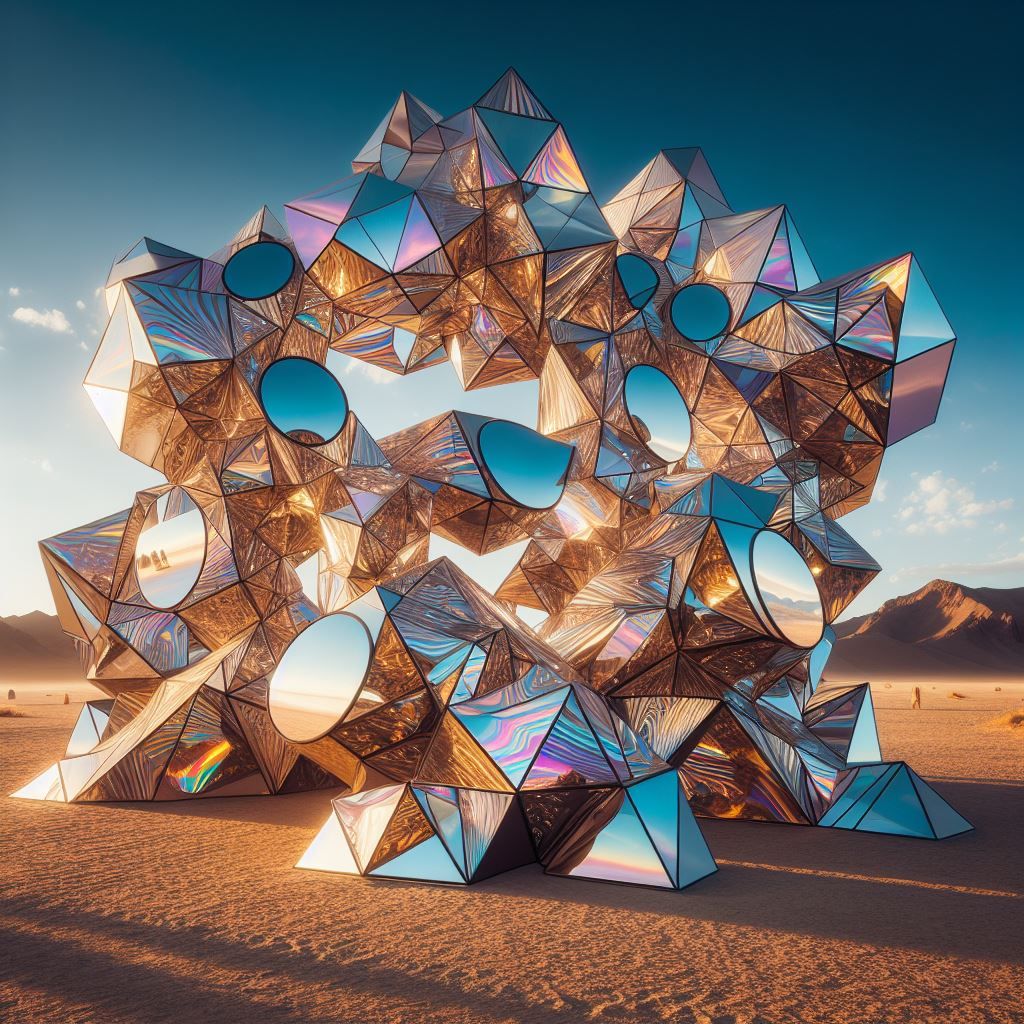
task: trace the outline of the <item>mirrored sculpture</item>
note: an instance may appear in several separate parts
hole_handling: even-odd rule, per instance
[[[880,569],[836,520],[869,500],[885,448],[933,422],[956,339],[912,254],[821,282],[786,207],[733,212],[699,148],[662,151],[602,207],[593,196],[565,130],[511,69],[469,109],[445,118],[404,92],[354,161],[352,174],[286,205],[284,226],[265,208],[209,259],[144,238],[113,264],[107,283],[109,322],[84,384],[121,450],[164,474],[168,484],[138,493],[129,509],[42,542],[41,550],[62,624],[82,650],[87,677],[109,696],[85,705],[63,759],[15,795],[65,801],[184,799],[329,787],[342,792],[301,866],[357,874],[465,883],[533,860],[556,874],[681,889],[715,869],[693,814],[941,838],[971,827],[907,766],[881,760],[869,686],[833,686],[822,680],[836,619]],[[401,375],[448,362],[465,390],[538,379],[537,429],[452,409],[376,440],[363,428],[327,358],[336,352]],[[431,534],[483,555],[526,541],[518,563],[492,595],[445,559],[427,560]],[[544,619],[533,629],[516,615],[527,608]]]

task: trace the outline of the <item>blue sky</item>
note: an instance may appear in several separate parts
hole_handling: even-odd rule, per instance
[[[655,3],[590,9],[537,5],[305,5],[282,14],[281,5],[207,3],[157,7],[58,3],[8,13],[0,174],[0,453],[7,484],[0,507],[4,560],[0,583],[0,615],[51,607],[34,541],[128,505],[134,491],[161,478],[117,451],[80,385],[105,318],[98,291],[113,257],[143,234],[202,255],[216,250],[264,201],[278,212],[284,202],[345,174],[350,161],[403,87],[445,114],[463,109],[513,63],[566,128],[598,200],[605,200],[660,148],[701,145],[735,210],[787,203],[823,278],[914,249],[960,338],[938,424],[889,451],[874,502],[842,522],[886,568],[852,609],[862,611],[939,575],[973,585],[1011,586],[1024,584],[1024,460],[1020,454],[1022,335],[1018,314],[1024,206],[1020,201],[1019,60],[1002,5],[930,5],[925,19],[908,5],[706,6]],[[337,357],[352,408],[377,435],[440,411],[438,403],[530,420],[536,385],[521,385],[506,395],[460,395],[448,366],[398,382]]]

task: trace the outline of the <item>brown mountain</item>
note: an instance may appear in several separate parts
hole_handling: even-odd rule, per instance
[[[81,678],[82,672],[73,641],[63,633],[55,616],[38,611],[22,615],[0,617],[0,684],[14,684],[20,680]]]
[[[849,619],[834,625],[838,640],[825,672],[831,679],[940,678],[960,678],[1024,677],[1024,589],[969,588],[949,581],[934,580],[913,593],[887,601],[873,613]]]

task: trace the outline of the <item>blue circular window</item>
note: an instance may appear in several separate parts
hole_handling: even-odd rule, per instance
[[[533,509],[545,509],[554,506],[561,498],[573,451],[572,446],[551,439],[523,425],[503,420],[492,420],[481,428],[478,439],[481,454],[488,469],[503,492],[520,506]]]
[[[268,297],[280,291],[290,280],[294,271],[295,261],[291,250],[278,242],[262,241],[250,245],[240,250],[230,258],[224,269],[223,280],[228,291],[242,300],[255,300]]]
[[[690,446],[692,429],[690,415],[684,399],[671,379],[661,371],[650,365],[641,364],[634,367],[627,373],[624,386],[624,401],[637,433],[650,450],[669,464],[684,458]]]
[[[632,253],[625,253],[617,257],[616,264],[621,283],[632,306],[637,309],[642,308],[654,294],[658,285],[658,275],[649,262],[642,257]]]
[[[730,305],[724,293],[719,289],[709,284],[694,284],[681,289],[671,301],[670,314],[673,325],[684,338],[696,342],[708,341],[723,333],[727,327],[730,315]]]
[[[323,366],[306,358],[288,357],[270,364],[259,382],[259,397],[267,417],[274,428],[300,444],[316,446],[324,444],[336,438],[344,425],[348,410],[347,399],[339,381]]]

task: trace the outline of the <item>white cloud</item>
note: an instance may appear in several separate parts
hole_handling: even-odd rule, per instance
[[[42,472],[46,474],[51,474],[53,471],[53,466],[48,458],[42,457],[44,458],[30,458],[26,461],[31,465],[37,468]]]
[[[87,307],[86,308],[86,304],[82,299],[78,299],[75,304],[77,309],[80,311],[84,311]]]
[[[375,383],[382,384],[392,383],[399,379],[399,375],[367,362],[353,358],[345,368],[346,375],[355,373],[359,373],[367,377]]]
[[[876,483],[872,492],[872,500],[878,502],[885,502],[887,497],[888,480],[879,480]]]
[[[1000,471],[1001,466],[998,460],[994,460],[980,470],[984,474]]]
[[[89,346],[83,341],[79,341],[79,348],[84,351],[89,352]]]
[[[19,307],[11,314],[13,319],[34,327],[39,327],[57,333],[73,333],[71,326],[64,313],[58,309],[44,310],[40,311],[30,307]]]
[[[10,297],[16,297],[20,295],[20,287],[13,286],[8,288],[8,293]]]
[[[928,475],[917,478],[917,486],[905,499],[895,518],[904,524],[904,531],[909,534],[945,534],[956,529],[969,529],[975,527],[979,520],[1014,507],[1013,498],[982,500],[977,499],[972,485],[959,483],[955,478],[946,476],[939,470]]]
[[[1000,559],[987,561],[942,563],[901,569],[889,577],[890,582],[897,582],[909,578],[931,578],[961,576],[986,577],[997,576],[1019,576],[1024,570],[1024,549],[1020,552]]]

